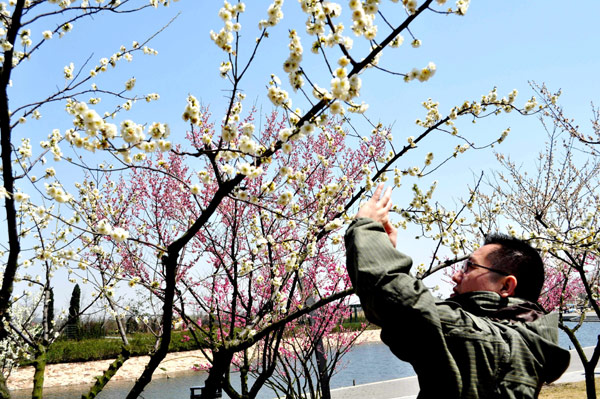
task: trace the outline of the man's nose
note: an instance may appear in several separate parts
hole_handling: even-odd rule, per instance
[[[452,281],[456,283],[458,283],[462,280],[463,274],[462,270],[458,270],[453,274],[452,279]]]

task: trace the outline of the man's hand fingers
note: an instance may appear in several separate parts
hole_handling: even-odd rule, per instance
[[[386,211],[390,209],[392,205],[391,197],[392,189],[391,187],[388,187],[385,192],[382,198],[382,205],[386,210]]]
[[[392,223],[388,221],[384,224],[384,228],[388,236],[394,247],[396,247],[397,239],[397,229],[391,224]]]
[[[381,183],[376,187],[376,189],[371,199],[375,201],[375,202],[379,202],[384,185],[385,184]]]

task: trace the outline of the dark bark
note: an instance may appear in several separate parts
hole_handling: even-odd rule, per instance
[[[162,323],[163,329],[158,349],[151,356],[150,360],[140,377],[136,381],[133,387],[128,394],[126,399],[136,399],[150,382],[153,374],[167,354],[171,338],[171,328],[173,316],[173,307],[176,279],[176,269],[178,256],[173,256],[169,254],[163,257],[163,264],[165,268],[166,285],[164,295]]]
[[[18,266],[18,258],[20,251],[20,246],[18,234],[18,224],[14,198],[12,195],[4,199],[6,214],[6,220],[8,235],[9,254],[5,266],[2,284],[0,291],[0,341],[9,335],[4,322],[8,316],[14,281]],[[11,195],[14,191],[14,180],[12,165],[12,151],[9,103],[7,90],[11,76],[12,67],[13,49],[4,52],[4,62],[0,71],[0,137],[3,183],[5,189]],[[11,43],[15,43],[20,25],[25,0],[17,0],[7,31],[6,40]]]
[[[316,344],[316,348],[315,352],[318,369],[318,376],[320,384],[321,392],[321,399],[331,399],[330,384],[330,380],[328,371],[327,366],[327,360],[324,346],[322,336],[318,338]]]
[[[209,372],[209,376],[205,382],[205,386],[202,392],[201,399],[211,399],[215,398],[217,390],[223,387],[224,375],[229,369],[233,356],[233,351],[221,349],[213,352],[213,359],[212,366]]]
[[[322,399],[331,399],[330,386],[330,380],[327,368],[327,360],[322,337],[322,334],[319,334],[314,343],[316,360],[317,364],[319,386],[321,390],[321,395]],[[314,316],[316,317],[314,311],[309,314],[309,322],[311,326],[315,324]],[[312,296],[306,301],[309,306],[316,304],[316,299]]]
[[[596,376],[595,371],[600,355],[600,334],[597,338],[597,343],[592,356],[589,361],[584,363],[585,373],[586,389],[587,399],[595,399],[597,398],[595,382],[595,378]]]

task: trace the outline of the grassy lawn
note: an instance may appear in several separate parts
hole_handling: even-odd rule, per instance
[[[72,362],[83,362],[96,360],[116,358],[120,352],[122,344],[121,340],[116,337],[105,338],[89,338],[78,340],[58,340],[51,345],[47,353],[48,357],[48,364]],[[131,356],[136,356],[147,355],[152,351],[155,341],[153,335],[146,333],[135,333],[128,337],[130,342]],[[198,345],[191,339],[184,338],[184,335],[190,335],[183,332],[177,331],[173,331],[169,351],[174,352],[193,350],[198,349]],[[23,360],[21,366],[31,365],[31,361]]]
[[[543,387],[539,397],[541,399],[577,399],[586,398],[585,382],[583,381],[574,383],[554,384]],[[596,391],[598,392],[600,385],[600,378],[596,378]]]

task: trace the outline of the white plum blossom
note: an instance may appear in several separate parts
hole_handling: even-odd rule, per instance
[[[428,65],[420,70],[415,68],[405,75],[404,80],[408,82],[415,79],[419,80],[420,82],[424,82],[431,78],[435,74],[436,70],[436,66],[433,62],[429,62]]]
[[[125,84],[125,89],[129,91],[133,89],[135,85],[136,81],[136,79],[134,78],[130,78]]]
[[[120,227],[115,227],[110,234],[111,238],[116,241],[118,242],[122,242],[128,239],[129,237],[129,232],[124,229]]]
[[[14,200],[18,202],[28,202],[30,197],[29,195],[24,193],[20,191],[18,191],[14,193]]]
[[[10,198],[10,194],[8,192],[5,188],[4,186],[0,186],[0,198]]]
[[[277,204],[283,206],[284,206],[290,203],[293,197],[293,193],[289,191],[285,191],[287,192],[282,193],[277,200]]]
[[[140,142],[145,139],[145,135],[143,131],[143,126],[137,124],[130,120],[126,120],[121,123],[121,136],[125,142],[130,143],[136,144]]]
[[[283,128],[279,133],[279,139],[283,142],[284,142],[288,141],[293,132],[292,129],[287,128]]]
[[[112,232],[112,227],[105,218],[98,223],[96,227],[96,231],[100,234],[105,235],[110,235]]]
[[[269,87],[267,95],[270,100],[274,105],[279,106],[284,106],[290,108],[292,107],[292,101],[289,97],[288,93],[284,90],[273,85]]]
[[[200,106],[198,100],[192,95],[188,95],[186,107],[182,116],[183,120],[188,121],[194,125],[198,125],[200,121]]]

